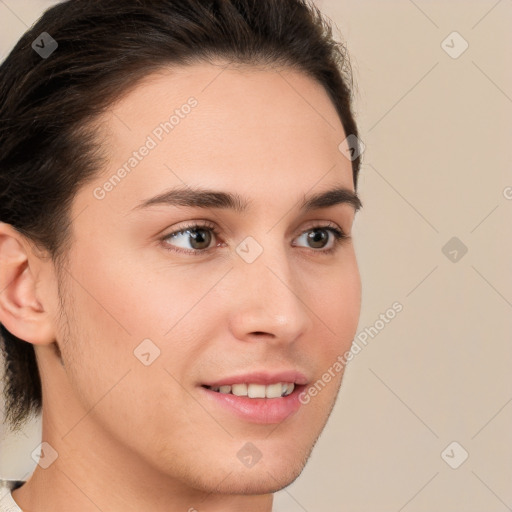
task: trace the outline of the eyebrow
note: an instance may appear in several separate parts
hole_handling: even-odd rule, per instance
[[[245,213],[249,207],[250,201],[235,193],[205,189],[188,187],[170,190],[146,200],[136,206],[133,210],[144,209],[156,205],[178,206],[209,209],[231,209],[238,213]],[[344,187],[337,187],[326,191],[310,195],[305,195],[299,206],[301,213],[306,213],[313,210],[331,207],[340,204],[350,204],[356,213],[363,205],[357,193]]]

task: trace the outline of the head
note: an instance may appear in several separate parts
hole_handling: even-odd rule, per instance
[[[360,161],[339,149],[350,134],[355,141],[358,133],[353,115],[350,70],[344,47],[333,39],[330,25],[313,5],[302,0],[71,1],[52,7],[20,40],[0,67],[0,324],[4,356],[6,420],[16,430],[33,414],[43,413],[43,434],[55,429],[71,448],[85,434],[108,440],[115,451],[132,454],[154,471],[207,492],[219,485],[219,475],[236,475],[220,486],[224,492],[263,493],[283,488],[299,475],[334,405],[343,373],[334,371],[327,386],[307,403],[244,413],[230,406],[219,385],[249,380],[249,394],[261,394],[265,378],[295,383],[294,395],[319,379],[351,345],[359,319],[361,287],[351,230],[359,202],[356,193]],[[30,46],[45,31],[59,46],[44,58]]]

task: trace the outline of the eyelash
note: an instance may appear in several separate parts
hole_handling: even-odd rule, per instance
[[[214,234],[215,238],[219,237],[219,233],[214,224],[205,221],[201,222],[195,222],[184,226],[177,230],[166,235],[160,239],[165,250],[185,254],[196,256],[203,255],[218,247],[218,245],[205,249],[187,250],[182,248],[178,248],[164,242],[174,235],[184,234],[188,230],[194,230],[197,228],[210,230]],[[301,235],[310,231],[317,229],[323,229],[331,232],[334,236],[334,246],[328,249],[317,249],[310,248],[311,252],[329,255],[335,252],[345,240],[352,238],[332,223],[327,224],[314,226],[302,232]]]

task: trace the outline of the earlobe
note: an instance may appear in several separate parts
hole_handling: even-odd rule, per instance
[[[10,225],[0,222],[0,321],[10,333],[21,339],[34,344],[47,344],[55,341],[53,324],[47,311],[38,299],[36,292],[37,286],[37,266],[42,264],[30,249],[30,245],[24,236],[18,232]]]

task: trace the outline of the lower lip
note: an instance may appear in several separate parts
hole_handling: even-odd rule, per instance
[[[237,416],[242,420],[260,424],[276,424],[282,422],[297,412],[302,404],[299,399],[300,392],[306,387],[303,385],[296,385],[294,391],[288,396],[276,398],[255,398],[241,397],[231,394],[225,394],[202,387],[200,388],[206,397]]]

